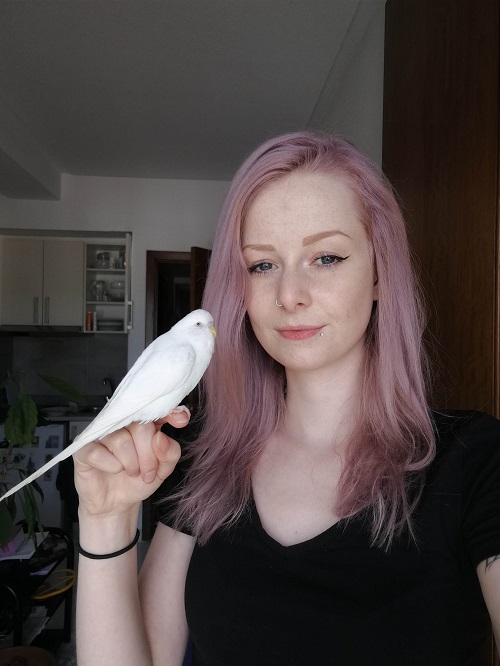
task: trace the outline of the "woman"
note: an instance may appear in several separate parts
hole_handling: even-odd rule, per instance
[[[192,637],[195,665],[422,664],[439,666],[480,663],[488,641],[488,611],[500,639],[500,470],[499,424],[494,418],[474,413],[432,414],[426,404],[426,374],[421,342],[423,326],[402,217],[388,183],[349,142],[313,133],[298,133],[275,138],[257,149],[241,167],[228,194],[216,236],[203,304],[212,314],[218,330],[215,355],[204,378],[205,398],[204,428],[190,451],[187,476],[155,534],[137,586],[134,543],[140,501],[152,494],[171,472],[180,456],[179,446],[152,426],[134,425],[84,449],[77,454],[76,473],[80,504],[80,543],[85,552],[79,563],[78,620],[79,664],[182,664],[188,636]],[[166,418],[174,427],[182,427],[189,419],[182,408]]]

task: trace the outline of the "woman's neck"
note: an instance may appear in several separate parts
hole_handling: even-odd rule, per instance
[[[353,430],[359,417],[359,403],[361,383],[361,372],[356,373],[348,372],[335,376],[316,373],[305,375],[294,373],[287,373],[287,387],[286,404],[282,428],[287,437],[312,447],[332,447],[332,442],[336,449],[341,450],[342,446]]]

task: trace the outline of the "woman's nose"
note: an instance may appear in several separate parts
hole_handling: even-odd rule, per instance
[[[311,301],[311,296],[306,277],[295,270],[284,270],[280,279],[278,287],[277,300],[280,305],[291,311],[301,307],[308,306]]]

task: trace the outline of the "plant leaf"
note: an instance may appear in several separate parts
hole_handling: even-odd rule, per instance
[[[0,547],[5,547],[13,536],[13,528],[14,522],[5,502],[0,502]]]
[[[21,490],[21,502],[27,527],[27,531],[28,537],[32,539],[35,544],[36,534],[38,523],[38,507],[32,490],[30,486],[27,486]]]
[[[44,500],[44,494],[42,489],[38,482],[35,480],[31,482],[31,484],[33,488],[40,496],[42,503]]]
[[[34,472],[36,468],[30,455],[30,457],[25,467],[26,468],[19,469],[19,473],[21,478],[25,478],[30,475]],[[35,479],[31,484],[32,489],[39,493],[42,503],[44,500],[44,495],[43,491],[38,482]]]
[[[24,393],[20,393],[10,407],[5,423],[5,436],[9,443],[17,447],[30,446],[33,441],[34,434],[38,419],[38,411],[35,403],[31,397]]]
[[[15,522],[16,517],[17,513],[17,505],[15,496],[10,496],[5,502],[7,506],[8,512],[9,512],[13,522]]]
[[[71,401],[84,406],[87,402],[83,395],[78,392],[74,387],[64,380],[54,376],[50,376],[39,374],[39,377],[47,383],[59,393],[66,397]]]

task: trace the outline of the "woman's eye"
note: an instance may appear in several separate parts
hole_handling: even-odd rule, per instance
[[[274,265],[270,262],[260,262],[249,267],[249,269],[248,269],[250,273],[263,273],[272,270],[273,266]]]
[[[346,260],[349,256],[343,257],[336,255],[330,254],[326,254],[317,258],[315,261],[318,265],[324,266],[328,266],[336,264]]]

